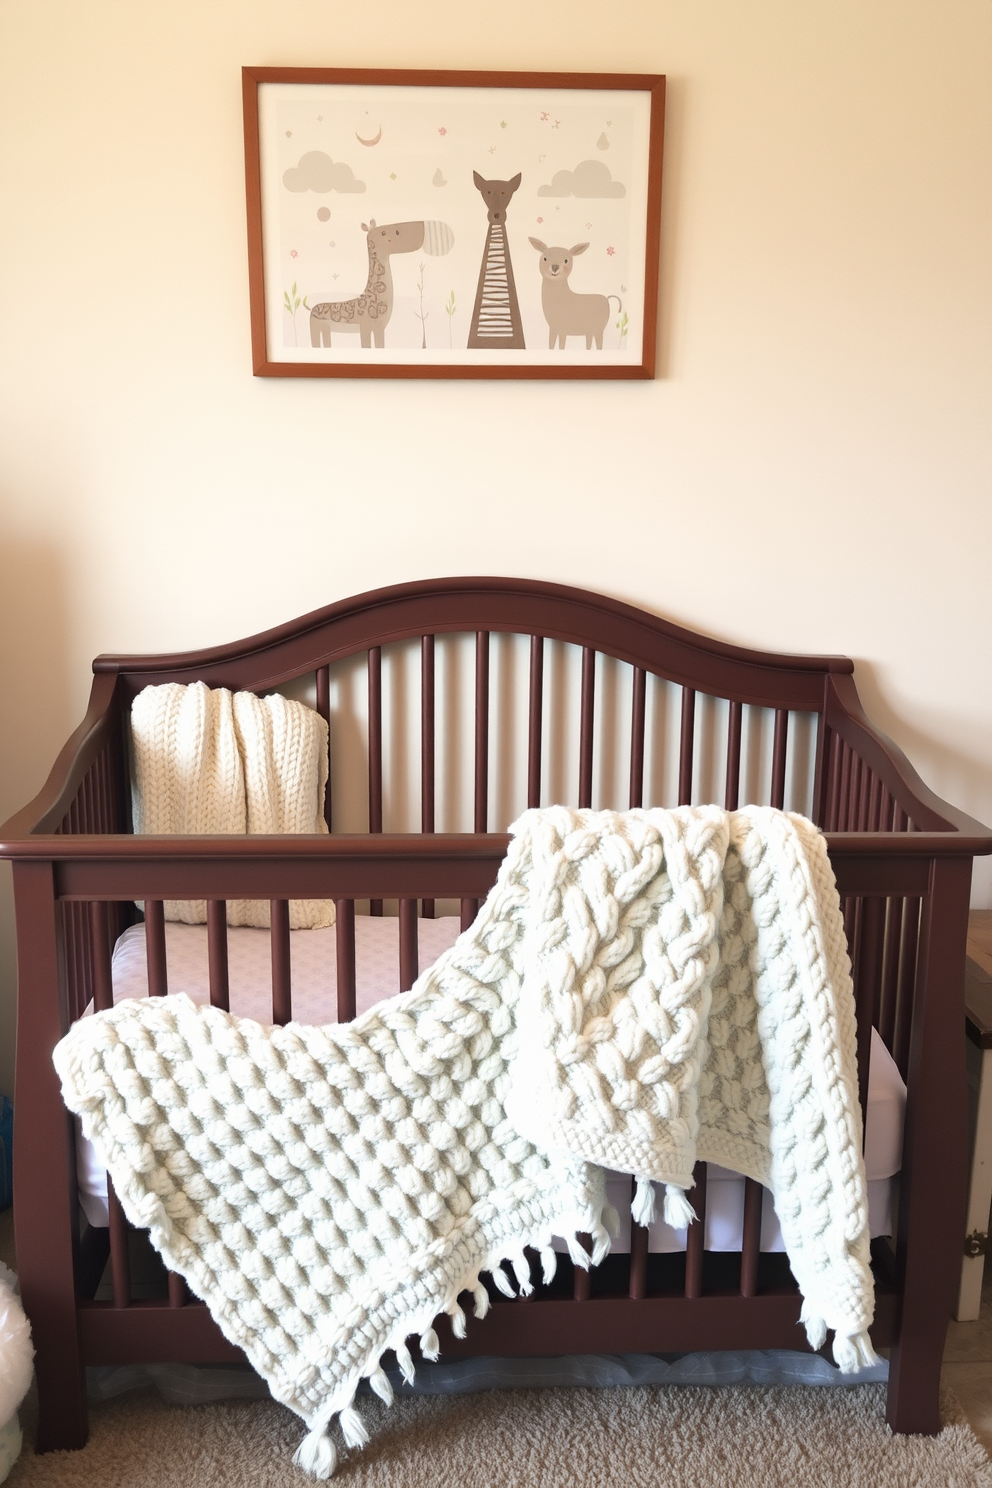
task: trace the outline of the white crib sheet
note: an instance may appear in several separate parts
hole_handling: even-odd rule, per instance
[[[878,1035],[873,1030],[865,1150],[871,1235],[892,1234],[892,1180],[900,1169],[906,1089],[895,1064]],[[294,1019],[314,1024],[336,1019],[336,929],[292,931],[290,939]],[[265,1023],[271,1021],[271,968],[269,931],[241,927],[227,931],[231,1012]],[[399,989],[399,937],[396,917],[356,916],[356,1009],[359,1014]],[[705,1247],[715,1251],[736,1251],[741,1245],[745,1181],[738,1175],[710,1163],[707,1181]],[[169,992],[184,992],[199,1004],[209,1002],[206,926],[171,923],[165,925]],[[119,938],[113,954],[114,1002],[148,995],[144,925],[134,925]],[[77,1172],[81,1205],[90,1224],[101,1228],[108,1224],[106,1172],[77,1123]],[[418,920],[420,968],[426,968],[457,939],[459,924],[457,917]],[[630,1177],[610,1174],[606,1193],[620,1216],[620,1232],[613,1244],[613,1251],[630,1252]],[[659,1218],[649,1231],[649,1250],[655,1253],[685,1250],[686,1232],[673,1230]],[[771,1197],[766,1194],[763,1207],[761,1247],[765,1252],[785,1249]]]

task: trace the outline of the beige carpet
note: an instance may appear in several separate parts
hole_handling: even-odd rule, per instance
[[[468,1396],[406,1398],[388,1411],[373,1399],[361,1404],[373,1438],[364,1451],[347,1454],[333,1481],[345,1488],[654,1488],[907,1488],[992,1488],[992,1465],[951,1396],[945,1397],[945,1430],[933,1439],[892,1436],[884,1422],[884,1386],[849,1389],[635,1387],[623,1389],[506,1391]],[[90,1443],[83,1452],[34,1456],[29,1445],[7,1480],[11,1488],[284,1488],[304,1488],[309,1481],[289,1460],[301,1434],[301,1422],[274,1403],[237,1402],[193,1407],[168,1406],[147,1391],[92,1409]],[[31,1429],[31,1397],[23,1412],[26,1431]]]

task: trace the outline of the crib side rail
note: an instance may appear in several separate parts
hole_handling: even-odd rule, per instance
[[[25,1300],[44,1347],[45,1369],[63,1373],[81,1368],[89,1333],[112,1327],[77,1307],[74,1145],[51,1062],[51,1048],[66,1028],[65,905],[79,908],[95,931],[90,945],[99,1005],[106,1005],[110,943],[106,907],[126,897],[155,902],[171,897],[264,898],[273,901],[273,920],[285,924],[285,901],[296,896],[337,898],[340,923],[346,925],[356,897],[400,898],[400,949],[416,929],[417,899],[455,897],[472,904],[490,888],[507,845],[503,833],[255,839],[246,857],[246,839],[144,839],[95,835],[48,837],[48,858],[37,855],[38,839],[13,846],[18,922],[22,994],[17,1099],[18,1121],[16,1159],[22,1191],[28,1189],[17,1220]],[[948,834],[901,833],[900,851],[860,834],[840,834],[830,845],[841,893],[864,906],[894,898],[917,903],[917,937],[907,975],[908,1019],[907,1070],[910,1095],[896,1270],[904,1340],[935,1339],[946,1324],[945,1298],[959,1248],[963,1182],[947,1155],[963,1149],[962,983],[970,856],[949,850]],[[746,1231],[737,1292],[742,1301],[772,1296],[760,1282],[758,1263],[759,1204]],[[700,1227],[693,1226],[686,1260],[683,1296],[691,1300],[713,1298]],[[118,1258],[112,1312],[122,1318],[133,1309],[127,1279],[125,1226],[112,1198],[111,1248]],[[647,1282],[645,1238],[637,1233],[621,1296],[661,1306]],[[872,990],[857,992],[862,1026],[877,991],[868,953],[862,953],[855,976]],[[597,1308],[605,1299],[577,1272],[573,1300]],[[169,1312],[186,1313],[183,1286],[171,1278]],[[714,1331],[714,1345],[730,1347],[729,1315]],[[280,996],[277,950],[283,936],[273,933],[273,993]],[[621,1323],[632,1338],[644,1335],[646,1316]],[[936,1148],[942,1164],[940,1202],[933,1194]],[[77,1320],[78,1339],[65,1336],[66,1307]],[[407,986],[418,968],[408,951],[402,977]],[[923,1394],[915,1375],[903,1393],[909,1399]],[[893,1369],[901,1357],[897,1337]]]
[[[923,781],[900,747],[873,725],[865,713],[852,676],[838,673],[827,676],[821,726],[823,733],[821,780],[817,783],[818,823],[828,833],[845,832],[896,833],[945,832],[957,834],[962,850],[974,854],[992,853],[992,833],[986,826],[938,797]]]
[[[0,828],[0,839],[10,843],[32,835],[41,836],[65,833],[122,833],[130,830],[129,803],[126,796],[127,772],[119,701],[120,691],[116,676],[104,673],[94,678],[86,715],[62,748],[40,792]]]

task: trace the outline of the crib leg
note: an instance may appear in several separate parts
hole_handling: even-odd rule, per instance
[[[84,1376],[77,1327],[76,1298],[76,1195],[73,1132],[50,1055],[67,1022],[61,1003],[59,969],[62,952],[62,922],[55,897],[52,863],[20,861],[14,865],[21,1007],[18,1030],[14,1109],[14,1221],[17,1262],[23,1305],[32,1327],[39,1401],[39,1420],[36,1451],[79,1448],[86,1444],[88,1429]]]
[[[934,1435],[941,1429],[939,1398],[940,1373],[947,1328],[959,1280],[963,1244],[967,1171],[967,1126],[964,1033],[964,965],[971,863],[955,859],[935,860],[931,865],[929,897],[923,901],[909,1057],[907,1112],[895,1267],[904,1292],[897,1339],[891,1353],[887,1405],[887,1422],[896,1432]]]

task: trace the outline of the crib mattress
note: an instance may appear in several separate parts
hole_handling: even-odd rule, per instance
[[[873,1030],[869,1081],[865,1155],[871,1235],[891,1234],[893,1179],[900,1169],[906,1090],[898,1070],[878,1035]],[[293,1019],[312,1024],[336,1020],[336,930],[330,929],[291,931]],[[398,991],[399,983],[399,921],[394,917],[357,916],[355,921],[356,1009],[359,1014]],[[231,1012],[266,1023],[271,1021],[271,964],[269,931],[240,927],[227,931]],[[744,1179],[711,1163],[707,1173],[705,1248],[715,1251],[739,1251],[743,1230]],[[169,923],[166,929],[169,992],[183,992],[199,1003],[209,1002],[206,926]],[[113,954],[114,1001],[148,996],[144,926],[135,924],[119,938]],[[90,1224],[101,1228],[108,1223],[106,1174],[91,1144],[82,1136],[77,1124],[77,1170],[81,1205]],[[456,917],[418,920],[420,968],[426,968],[457,939],[460,924]],[[631,1178],[625,1174],[609,1174],[606,1193],[620,1216],[620,1229],[612,1250],[629,1252]],[[685,1250],[686,1230],[674,1230],[659,1219],[649,1229],[649,1251],[657,1253]],[[784,1247],[771,1196],[766,1193],[762,1214],[761,1250],[782,1251]]]

